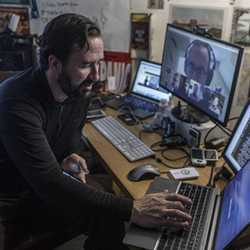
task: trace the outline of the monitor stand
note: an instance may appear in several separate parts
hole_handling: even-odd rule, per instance
[[[194,108],[188,105],[186,105],[184,106],[179,103],[176,107],[172,108],[172,115],[177,119],[184,122],[194,124],[200,124],[208,122],[210,120],[209,117],[198,111]]]

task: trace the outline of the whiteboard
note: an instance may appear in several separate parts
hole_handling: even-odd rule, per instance
[[[31,26],[31,32],[37,34],[41,34],[47,22],[56,16],[65,13],[77,13],[85,15],[96,21],[101,29],[103,35],[105,46],[105,50],[114,51],[129,52],[130,34],[130,22],[129,1],[127,0],[67,0],[38,0],[37,3],[40,16],[38,19],[32,19],[30,24]]]

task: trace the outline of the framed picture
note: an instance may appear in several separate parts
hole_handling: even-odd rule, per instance
[[[191,30],[197,26],[205,30],[215,38],[219,39],[228,40],[230,39],[230,34],[229,36],[227,30],[228,28],[229,8],[224,6],[212,6],[206,5],[197,6],[179,3],[173,3],[169,5],[169,22],[182,27],[183,28]]]
[[[4,7],[0,6],[0,32],[1,30],[3,31],[10,20],[11,16],[14,14],[20,17],[17,28],[16,33],[20,35],[26,35],[30,34],[29,14],[28,8],[24,7],[18,8],[20,7]]]
[[[148,9],[163,9],[164,7],[164,0],[148,0]]]
[[[246,47],[250,47],[250,8],[241,8],[237,7],[235,8],[234,9],[233,17],[232,30],[232,42]]]
[[[139,49],[146,50],[149,48],[149,31],[150,15],[142,13],[132,13],[131,16],[131,48],[135,49]]]
[[[0,0],[0,4],[8,4],[23,5],[30,5],[30,0]]]

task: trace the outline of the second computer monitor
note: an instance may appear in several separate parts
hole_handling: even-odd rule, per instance
[[[250,164],[250,101],[246,106],[241,115],[236,126],[228,144],[224,152],[224,157],[227,162],[234,172],[238,172],[240,169],[248,164]]]
[[[160,85],[167,90],[171,92],[207,115],[213,120],[223,125],[227,122],[239,72],[243,49],[235,45],[198,35],[173,25],[168,25],[165,38]]]

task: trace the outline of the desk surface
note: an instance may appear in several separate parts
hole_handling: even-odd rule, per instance
[[[86,123],[84,130],[84,134],[88,139],[91,144],[103,161],[107,171],[111,174],[114,180],[124,193],[135,199],[143,196],[148,188],[152,180],[149,180],[137,182],[132,182],[127,179],[127,173],[135,167],[145,163],[150,163],[156,165],[160,171],[165,171],[169,169],[162,164],[157,162],[152,158],[148,158],[134,162],[130,162],[104,137],[89,123]],[[208,181],[210,175],[211,167],[206,167],[204,168],[197,168],[200,175],[199,178],[188,182],[197,184],[206,185]],[[146,145],[151,145],[155,142],[160,141],[160,136],[155,133],[143,133],[141,138]],[[142,125],[132,126],[127,126],[121,122],[121,123],[136,135],[138,136]],[[178,150],[174,151],[170,150],[172,151],[166,152],[166,155],[173,158],[184,155]],[[170,162],[162,159],[166,163],[177,166],[183,166],[185,160],[182,160],[174,162]],[[105,108],[105,111],[107,114],[116,117],[116,112],[110,109]],[[164,173],[160,176],[167,176]]]

